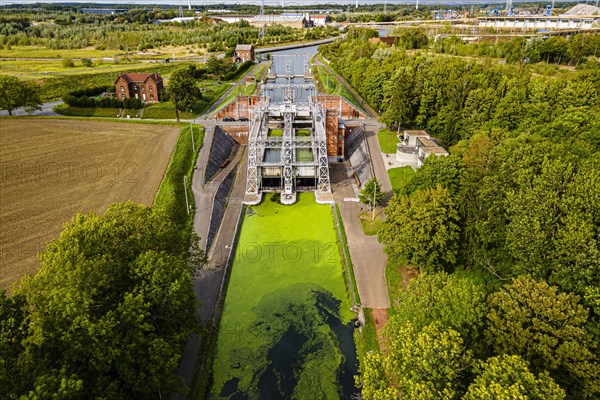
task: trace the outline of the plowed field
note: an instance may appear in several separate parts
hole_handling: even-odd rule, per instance
[[[162,179],[178,136],[179,128],[174,126],[108,122],[49,119],[0,119],[0,288],[7,289],[24,274],[35,273],[38,267],[36,253],[42,250],[50,239],[58,236],[66,222],[79,212],[97,211],[102,214],[112,202],[131,200],[151,206]]]

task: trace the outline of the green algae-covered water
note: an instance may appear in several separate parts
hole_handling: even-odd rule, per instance
[[[266,196],[261,204],[247,209],[242,228],[225,300],[212,376],[211,399],[349,399],[356,391],[353,381],[357,365],[354,343],[351,306],[344,279],[344,273],[330,206],[316,204],[314,194],[301,194],[293,207],[280,205],[276,196]]]

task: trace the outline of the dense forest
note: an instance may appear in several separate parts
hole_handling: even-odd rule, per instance
[[[381,44],[370,43],[364,39],[376,35],[374,31],[356,30],[348,34],[348,39],[319,47],[322,54],[362,95],[376,110],[380,110],[383,123],[427,129],[446,146],[452,146],[462,139],[468,139],[478,132],[490,132],[497,136],[525,132],[537,132],[548,138],[562,137],[572,139],[583,139],[592,146],[598,145],[598,137],[594,135],[598,130],[600,119],[590,117],[598,114],[600,77],[600,69],[596,60],[579,63],[577,72],[550,77],[532,73],[527,64],[516,63],[508,65],[487,59],[467,60],[458,57],[444,56],[434,57],[427,53],[413,50],[410,54],[401,47],[387,47]]]
[[[199,324],[195,316],[196,300],[192,287],[191,275],[203,261],[203,253],[188,249],[189,241],[183,240],[182,227],[167,212],[127,202],[112,205],[102,217],[94,213],[76,215],[58,239],[50,242],[40,258],[41,267],[38,273],[22,280],[10,297],[0,290],[0,399],[87,399],[92,398],[115,399],[138,399],[156,398],[182,388],[177,370],[183,347],[192,332],[198,331]]]
[[[507,63],[536,63],[540,61],[544,61],[549,64],[561,64],[578,66],[581,62],[586,62],[590,56],[596,57],[600,55],[600,35],[580,33],[570,36],[553,36],[548,38],[536,37],[529,39],[522,37],[516,37],[512,39],[499,41],[488,40],[472,43],[465,43],[459,38],[455,36],[444,40],[440,40],[435,43],[434,49],[437,53],[463,56],[490,57],[496,57],[505,59]]]
[[[600,394],[600,290],[600,69],[596,61],[581,61],[576,70],[545,76],[533,72],[535,66],[518,62],[514,64],[407,51],[401,46],[386,47],[363,40],[373,32],[356,31],[343,40],[321,47],[324,55],[382,115],[384,121],[405,127],[426,129],[450,149],[450,157],[429,157],[405,187],[393,196],[386,209],[387,218],[378,235],[385,247],[391,269],[415,268],[421,273],[403,290],[390,286],[393,307],[380,344],[384,351],[365,357],[358,380],[366,399],[427,399],[484,399],[507,398],[551,399],[596,399]],[[586,35],[585,41],[598,38]]]

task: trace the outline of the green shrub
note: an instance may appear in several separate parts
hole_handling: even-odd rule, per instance
[[[70,58],[64,57],[62,60],[62,66],[65,68],[73,68],[75,65],[72,59]]]

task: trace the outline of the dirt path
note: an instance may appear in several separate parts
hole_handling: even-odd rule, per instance
[[[375,324],[376,330],[378,334],[378,336],[380,332],[388,321],[388,316],[387,309],[383,308],[373,308],[372,311],[373,320]]]

